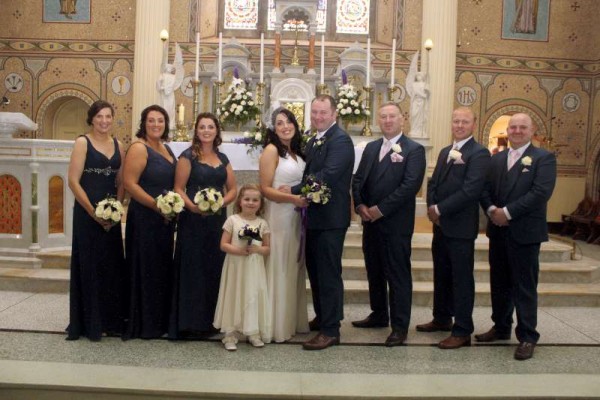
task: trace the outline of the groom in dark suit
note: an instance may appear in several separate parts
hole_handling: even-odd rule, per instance
[[[433,232],[432,250],[434,273],[434,295],[433,320],[427,324],[417,325],[416,329],[423,332],[444,331],[451,331],[451,335],[437,344],[443,349],[453,349],[469,345],[474,328],[472,315],[475,295],[474,268],[474,248],[479,226],[479,201],[484,185],[491,154],[487,149],[475,141],[473,134],[476,119],[474,114],[469,108],[459,108],[452,113],[452,126],[453,144],[441,150],[427,190],[428,217],[434,223]]]
[[[389,347],[403,344],[406,339],[410,320],[412,299],[411,254],[411,241],[414,229],[416,201],[416,195],[422,184],[426,167],[425,148],[402,133],[404,119],[397,103],[389,102],[380,107],[378,114],[378,121],[384,138],[369,143],[364,150],[360,163],[353,180],[352,189],[355,208],[362,220],[363,228],[363,249],[368,278],[371,314],[362,320],[351,322],[356,327],[362,328],[379,327],[387,327],[390,319],[392,331],[384,343]],[[388,310],[388,284],[389,286],[389,313]]]
[[[539,269],[539,252],[541,242],[548,241],[548,235],[546,218],[547,203],[552,194],[556,179],[556,160],[554,154],[533,146],[530,141],[533,134],[531,117],[523,112],[512,116],[509,121],[507,131],[510,148],[493,156],[491,162],[491,166],[481,202],[483,208],[489,217],[486,235],[490,238],[489,253],[493,327],[485,333],[474,336],[478,342],[491,342],[497,340],[505,340],[510,338],[513,312],[516,307],[517,318],[516,335],[520,343],[514,354],[515,359],[524,360],[532,357],[540,333],[536,332],[537,318],[537,288]]]
[[[354,147],[351,139],[336,123],[336,104],[334,99],[327,95],[319,95],[311,102],[311,127],[317,130],[317,135],[308,141],[306,148],[306,165],[304,176],[313,175],[317,180],[325,183],[331,190],[331,200],[326,204],[310,203],[307,216],[308,224],[306,238],[306,265],[311,287],[316,318],[311,323],[311,330],[319,329],[319,334],[304,343],[303,348],[309,350],[320,350],[339,343],[340,331],[340,322],[343,318],[343,285],[341,260],[345,235],[350,223],[350,185],[354,163]],[[304,182],[292,188],[292,193],[299,194]]]

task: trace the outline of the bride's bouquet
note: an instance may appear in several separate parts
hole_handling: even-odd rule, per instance
[[[255,119],[260,112],[253,98],[253,94],[246,87],[246,82],[240,78],[236,67],[234,70],[234,76],[230,85],[227,91],[227,95],[220,107],[217,108],[216,112],[223,124],[244,124],[251,120]]]
[[[306,182],[301,190],[301,194],[307,199],[309,203],[326,204],[328,203],[331,197],[331,189],[323,182],[316,179],[314,175],[310,175],[306,178]]]
[[[115,198],[110,196],[97,203],[95,210],[95,216],[100,219],[111,223],[112,224],[104,229],[107,231],[113,226],[119,223],[124,213],[124,209],[122,203]]]
[[[262,242],[262,239],[260,235],[260,226],[257,227],[246,224],[238,231],[238,236],[240,240],[246,240],[249,246],[253,244],[260,244],[252,242]]]
[[[161,213],[165,218],[169,219],[173,218],[183,211],[184,205],[184,201],[180,195],[172,191],[166,191],[162,194],[156,198],[156,203]]]
[[[214,188],[210,187],[208,188],[200,189],[196,194],[193,201],[198,207],[201,212],[220,215],[223,204],[223,196],[220,191]]]
[[[359,99],[362,92],[358,90],[351,84],[347,82],[347,77],[345,71],[342,69],[342,86],[338,89],[337,96],[337,112],[341,119],[350,123],[359,123],[370,113]]]

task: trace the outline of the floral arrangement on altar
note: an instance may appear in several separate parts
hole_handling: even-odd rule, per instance
[[[182,212],[184,207],[184,203],[183,199],[179,194],[172,191],[166,191],[162,194],[156,198],[156,203],[161,213],[165,218],[170,219],[175,217]]]
[[[266,138],[267,136],[263,129],[256,127],[252,130],[243,132],[243,137],[239,138],[235,138],[231,141],[234,143],[243,144],[249,146],[247,153],[249,154],[255,150],[262,150],[266,143]]]
[[[201,212],[205,213],[216,214],[220,215],[224,200],[221,192],[214,188],[210,187],[208,188],[200,189],[196,194],[193,201],[198,207]]]
[[[123,206],[121,202],[115,198],[111,197],[108,197],[98,202],[95,211],[95,216],[101,220],[110,222],[112,225],[104,230],[108,231],[113,226],[120,222],[124,212]]]
[[[342,70],[342,86],[338,89],[337,96],[337,112],[342,121],[350,123],[361,123],[366,116],[370,115],[370,111],[367,110],[364,105],[359,99],[362,92],[356,89],[352,84],[348,83],[346,74],[344,70]]]
[[[232,81],[227,91],[227,95],[222,104],[217,108],[216,112],[222,123],[227,124],[238,124],[243,125],[249,121],[255,119],[260,112],[253,98],[253,94],[246,87],[246,82],[239,78],[239,73],[235,67]]]

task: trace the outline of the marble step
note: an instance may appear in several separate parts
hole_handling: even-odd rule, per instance
[[[562,283],[540,283],[538,286],[538,306],[574,307],[600,307],[600,283],[588,284]],[[344,302],[350,304],[368,304],[369,300],[368,285],[366,281],[360,280],[344,280]],[[421,282],[413,282],[413,305],[418,306],[433,306],[433,281],[423,281]],[[476,282],[475,306],[491,306],[490,291],[489,283],[481,282]],[[308,284],[306,289],[310,291]]]
[[[591,283],[600,281],[600,262],[589,258],[585,258],[579,261],[553,262],[540,264],[539,282],[550,283]],[[342,259],[344,280],[367,280],[367,275],[364,260],[360,259]],[[433,265],[432,261],[412,261],[412,275],[413,281],[433,281]],[[489,282],[489,264],[485,261],[475,263],[474,275],[477,282]]]
[[[54,293],[65,293],[69,291],[70,271],[65,269],[53,269],[45,268],[35,269],[13,268],[0,268],[0,290],[33,292]]]
[[[0,268],[11,268],[34,269],[38,269],[42,267],[42,261],[38,258],[31,256],[0,255]]]

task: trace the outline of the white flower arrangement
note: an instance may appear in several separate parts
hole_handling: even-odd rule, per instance
[[[253,131],[245,131],[242,138],[235,138],[231,141],[234,143],[243,144],[249,146],[247,153],[249,154],[253,151],[257,149],[262,150],[266,143],[266,136],[260,128],[256,127]]]
[[[530,156],[526,156],[521,159],[521,164],[526,167],[531,166],[532,162],[532,158]]]
[[[222,123],[229,124],[244,124],[253,119],[258,115],[260,111],[255,102],[253,97],[253,93],[246,89],[246,82],[238,77],[237,69],[235,69],[232,81],[227,91],[227,95],[220,107],[217,108],[216,112]]]
[[[359,123],[367,116],[371,113],[365,108],[364,104],[360,100],[361,91],[356,89],[352,84],[347,83],[345,71],[342,71],[342,86],[339,87],[337,94],[337,106],[336,104],[337,111],[342,121],[347,121],[351,123]]]
[[[156,203],[162,215],[169,219],[173,218],[183,211],[184,207],[184,202],[182,198],[179,194],[172,191],[168,191],[160,195],[156,198]]]
[[[107,232],[113,226],[119,223],[124,213],[124,209],[121,202],[115,198],[111,197],[108,197],[97,203],[95,210],[95,216],[100,219],[111,223],[111,226],[105,229]]]
[[[214,188],[210,187],[199,190],[194,197],[194,202],[198,207],[200,211],[204,213],[215,214],[220,214],[224,203],[223,196],[220,191]]]

